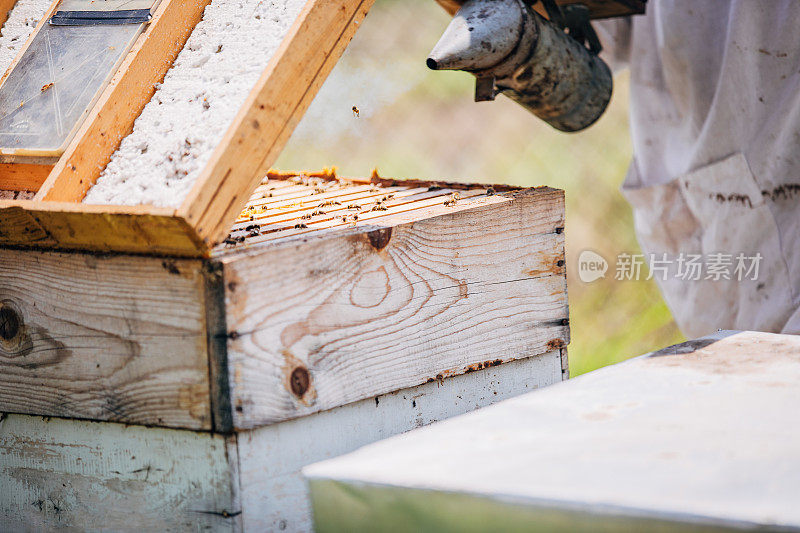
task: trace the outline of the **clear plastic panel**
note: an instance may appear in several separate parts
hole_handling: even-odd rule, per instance
[[[0,88],[0,162],[51,162],[62,154],[86,115],[109,82],[145,25],[141,24],[85,26],[56,26],[44,24]],[[70,0],[70,3],[94,3],[87,0]],[[108,3],[123,4],[128,2],[121,1]],[[134,4],[140,4],[140,0],[134,0]]]

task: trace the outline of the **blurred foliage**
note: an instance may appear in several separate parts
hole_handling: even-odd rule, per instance
[[[618,190],[632,155],[627,122],[628,76],[618,76],[613,102],[602,119],[583,133],[567,134],[557,132],[509,100],[499,97],[494,103],[473,103],[474,78],[466,73],[428,71],[424,60],[450,19],[433,0],[378,0],[353,42],[325,84],[275,166],[287,170],[305,170],[336,166],[342,175],[366,176],[376,167],[382,176],[504,183],[522,186],[550,185],[567,191],[567,251],[572,340],[569,349],[572,376],[683,340],[655,284],[650,281],[614,281],[613,263],[618,253],[638,253],[630,209]],[[581,283],[576,274],[577,257],[583,249],[592,249],[612,264],[605,278],[589,284]]]

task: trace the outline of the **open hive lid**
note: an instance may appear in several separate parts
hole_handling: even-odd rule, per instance
[[[54,165],[0,163],[0,190],[37,191],[32,199],[0,199],[0,246],[110,251],[187,256],[208,256],[216,245],[225,239],[231,227],[270,168],[326,78],[342,54],[374,0],[308,0],[196,180],[179,207],[90,205],[81,203],[140,114],[198,22],[210,0],[161,0],[152,13],[152,18],[125,55],[120,66]],[[55,12],[59,2],[54,2],[25,47],[29,47]],[[11,72],[24,54],[23,49],[7,72]]]

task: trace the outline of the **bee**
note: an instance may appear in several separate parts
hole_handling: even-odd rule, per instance
[[[243,236],[234,237],[230,235],[222,242],[228,246],[234,246],[241,243],[245,242],[246,238]]]
[[[460,198],[460,196],[457,192],[453,192],[450,197],[449,199],[444,202],[444,205],[450,207],[455,206],[457,202]]]
[[[359,118],[360,116],[360,111],[357,106],[354,105],[352,108],[352,111],[355,118]]]
[[[41,88],[41,92],[45,92],[46,91],[54,86],[54,83],[48,83]]]

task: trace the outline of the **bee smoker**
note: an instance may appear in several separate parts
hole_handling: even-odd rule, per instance
[[[603,114],[610,100],[613,84],[610,68],[598,57],[600,43],[589,22],[589,10],[581,4],[573,4],[564,12],[552,2],[544,2],[551,20],[542,17],[524,0],[466,0],[427,59],[427,66],[434,70],[463,70],[473,73],[477,78],[475,101],[493,100],[497,94],[504,94],[558,130],[572,132],[587,128]]]

